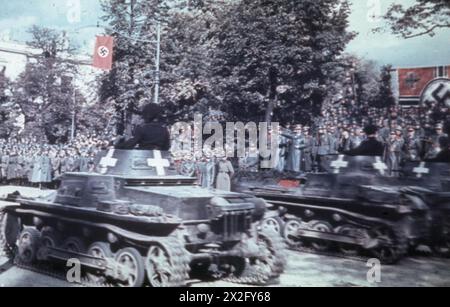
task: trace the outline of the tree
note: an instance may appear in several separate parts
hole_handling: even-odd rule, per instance
[[[366,60],[351,54],[343,54],[340,58],[338,64],[334,65],[328,72],[327,75],[329,79],[326,84],[327,88],[327,96],[326,96],[324,108],[326,108],[330,105],[335,105],[341,103],[347,104],[352,101],[359,106],[367,106],[374,96],[378,94],[379,80],[379,70],[375,62]]]
[[[5,69],[0,70],[0,138],[9,138],[13,133],[18,131],[20,129],[15,125],[18,112],[17,107],[14,103],[11,98],[11,81],[6,77],[5,73]]]
[[[77,70],[76,65],[66,60],[74,49],[61,33],[51,29],[34,26],[29,30],[32,38],[28,45],[43,51],[40,55],[28,63],[25,70],[14,84],[12,91],[14,99],[25,119],[25,134],[30,134],[53,143],[67,141],[69,133],[72,113],[67,110],[76,112],[75,106],[80,107],[83,103],[83,96],[75,89],[73,80],[77,77]],[[73,101],[74,93],[78,100],[74,105]]]
[[[263,0],[242,0],[231,4],[229,9],[225,9],[217,24],[211,31],[214,38],[211,53],[215,96],[219,98],[225,112],[239,120],[271,120],[273,114],[275,119],[280,121],[303,122],[311,120],[311,115],[319,115],[326,92],[327,71],[339,63],[337,59],[353,36],[348,30],[349,5],[347,1],[329,0],[279,1]]]
[[[450,2],[447,0],[416,0],[415,4],[406,8],[400,4],[393,4],[389,9],[384,18],[392,32],[405,38],[411,38],[426,35],[434,36],[438,30],[450,27]],[[376,29],[379,31],[382,29]]]
[[[392,66],[387,65],[382,67],[380,76],[379,85],[379,89],[377,95],[372,99],[371,104],[373,107],[382,108],[388,108],[395,105],[395,100],[394,95],[392,89]]]
[[[166,27],[163,33],[161,67],[161,102],[167,112],[167,116],[170,121],[192,119],[192,115],[197,112],[204,114],[208,113],[209,109],[218,109],[220,101],[214,95],[211,82],[212,75],[210,50],[214,48],[212,30],[217,24],[222,12],[228,9],[227,1],[213,0],[192,0],[179,3],[171,10]]]
[[[354,71],[355,95],[356,100],[358,105],[363,106],[373,106],[373,101],[379,93],[380,81],[380,70],[378,65],[373,61],[360,58],[356,61],[356,66]]]

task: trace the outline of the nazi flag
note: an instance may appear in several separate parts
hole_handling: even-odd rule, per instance
[[[114,38],[111,36],[97,36],[94,54],[93,66],[100,69],[107,70],[111,70],[112,67],[113,57]]]

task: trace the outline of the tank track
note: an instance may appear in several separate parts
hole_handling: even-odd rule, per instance
[[[169,283],[168,287],[181,287],[186,286],[188,279],[189,281],[190,263],[190,256],[186,249],[178,242],[176,238],[166,238],[161,240],[161,244],[164,245],[172,256],[173,262],[173,272],[175,277]],[[62,281],[68,282],[65,273],[60,270],[58,270],[50,264],[40,263],[33,265],[26,264],[20,261],[19,257],[14,257],[14,265],[22,269],[45,275]],[[113,283],[103,282],[93,282],[87,277],[83,277],[79,283],[72,283],[81,287],[117,287],[117,285]]]
[[[59,269],[47,263],[43,263],[43,262],[30,265],[23,263],[17,255],[16,249],[8,244],[4,234],[4,225],[6,214],[2,208],[0,208],[0,256],[7,256],[16,267],[44,275],[66,282],[68,282],[64,270]],[[171,256],[173,267],[173,273],[175,277],[171,280],[168,286],[171,287],[181,287],[186,286],[187,281],[189,280],[190,266],[190,256],[187,250],[180,244],[176,238],[162,238],[160,242],[168,251]],[[115,284],[106,282],[94,282],[87,277],[84,276],[79,283],[74,283],[75,285],[83,287],[115,287]]]
[[[371,255],[367,252],[368,255],[359,254],[357,255],[348,255],[333,249],[325,251],[320,251],[308,246],[303,245],[293,246],[288,245],[288,249],[292,251],[312,254],[331,257],[346,259],[362,262],[366,262],[370,259],[374,258],[376,256]],[[395,251],[399,259],[400,259],[408,254],[409,246],[406,236],[400,226],[398,226],[393,229],[395,237],[397,241]],[[388,262],[384,264],[395,264],[395,262]]]
[[[280,235],[275,232],[269,231],[263,231],[263,235],[267,236],[272,243],[272,248],[274,252],[275,261],[272,265],[272,271],[271,278],[277,278],[284,272],[287,262],[285,250],[287,249],[287,246],[283,239]]]
[[[179,242],[177,238],[166,238],[162,239],[162,243],[167,247],[171,255],[173,255],[172,262],[174,269],[175,278],[170,281],[169,287],[184,287],[190,278],[189,274],[191,269],[190,266],[191,259],[189,253]]]
[[[96,283],[92,282],[89,278],[85,277],[82,278],[78,284],[78,282],[74,283],[70,283],[68,282],[65,274],[61,270],[57,270],[50,265],[40,263],[42,264],[29,265],[22,263],[17,256],[14,260],[14,265],[19,268],[25,270],[44,275],[79,287],[94,287],[98,288],[103,287],[116,287],[110,283]]]
[[[244,270],[240,275],[241,276],[232,275],[225,278],[225,281],[237,284],[251,285],[262,286],[266,285],[272,280],[278,279],[283,272],[284,272],[287,261],[285,253],[286,245],[280,235],[274,232],[270,231],[263,231],[260,235],[266,236],[269,240],[271,245],[271,249],[273,252],[274,261],[270,265],[270,270],[265,270],[255,265],[251,265],[250,263],[246,263],[246,266]]]
[[[5,210],[4,212],[4,207],[0,207],[0,256],[3,256],[8,258],[9,259],[14,259],[15,249],[14,247],[9,245],[6,239],[5,235],[6,235],[5,231],[6,223],[6,218],[7,216]]]

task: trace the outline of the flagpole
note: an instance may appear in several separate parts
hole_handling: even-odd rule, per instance
[[[160,55],[161,33],[161,23],[158,16],[157,27],[157,40],[156,61],[155,82],[155,84],[154,103],[159,105],[159,101],[160,81]]]

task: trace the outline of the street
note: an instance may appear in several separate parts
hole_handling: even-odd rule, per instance
[[[366,277],[369,269],[364,262],[311,254],[288,251],[288,266],[285,273],[280,277],[280,283],[270,286],[295,287],[396,287],[450,286],[450,260],[424,257],[416,257],[404,259],[400,264],[393,266],[381,266],[381,283],[369,283]],[[4,257],[0,262],[0,287],[72,287],[72,284],[40,274],[23,270],[6,263]],[[243,286],[219,281],[215,282],[204,282],[194,281],[189,284],[193,287],[241,287]]]

